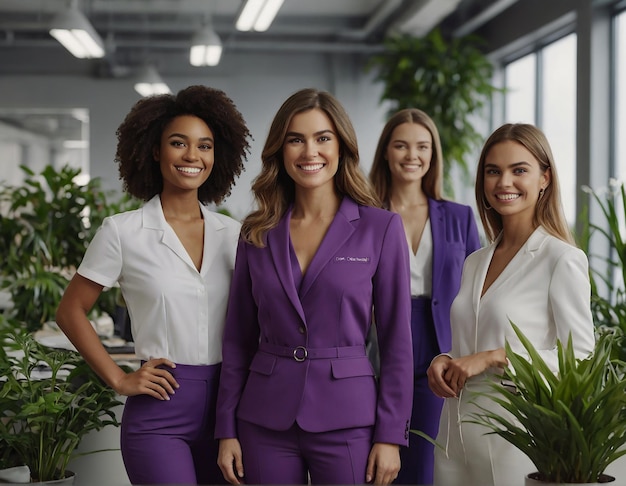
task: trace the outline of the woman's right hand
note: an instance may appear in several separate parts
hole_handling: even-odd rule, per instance
[[[434,394],[439,397],[442,398],[456,397],[456,392],[445,379],[445,375],[452,360],[450,356],[443,354],[442,355],[435,357],[428,368],[427,373],[429,387]]]
[[[244,473],[241,447],[237,438],[228,438],[226,439],[220,439],[219,443],[218,464],[225,479],[232,484],[240,484],[244,481],[239,480],[244,477]]]
[[[146,361],[138,370],[123,375],[115,385],[114,388],[119,395],[130,396],[145,394],[160,400],[169,400],[171,395],[175,394],[175,389],[179,388],[179,385],[172,374],[168,371],[162,368],[163,365],[172,369],[176,367],[175,363],[165,358],[158,358]]]
[[[454,359],[446,355],[437,356],[433,361],[427,372],[430,388],[437,396],[445,398],[454,397],[458,396],[461,391],[464,387],[468,379],[480,374],[491,367],[503,368],[508,364],[504,348],[493,349],[495,350],[484,351]]]

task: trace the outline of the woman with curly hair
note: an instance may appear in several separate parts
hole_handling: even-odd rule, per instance
[[[231,218],[208,210],[206,203],[218,203],[228,195],[247,158],[250,134],[242,116],[224,92],[204,86],[191,86],[174,95],[159,95],[141,99],[133,107],[117,130],[118,143],[116,157],[125,192],[145,202],[141,208],[106,218],[90,245],[58,308],[57,323],[98,375],[120,395],[128,396],[122,417],[121,448],[127,473],[132,484],[216,484],[225,482],[217,466],[217,444],[214,439],[215,405],[222,358],[221,345],[227,301],[240,224]],[[119,283],[130,316],[136,356],[143,362],[138,370],[128,373],[118,366],[102,345],[87,316],[103,289]]]
[[[252,186],[258,208],[244,220],[231,289],[223,345],[224,355],[218,400],[216,435],[220,440],[219,466],[230,483],[267,484],[324,484],[391,484],[400,467],[399,446],[407,444],[412,391],[412,355],[410,325],[409,262],[400,216],[377,207],[379,203],[360,167],[355,131],[342,105],[327,92],[307,88],[290,96],[279,109],[272,124],[262,154],[262,169]],[[378,381],[368,358],[365,343],[372,321],[372,308],[376,315],[381,367]]]

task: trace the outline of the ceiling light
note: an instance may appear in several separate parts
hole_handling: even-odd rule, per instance
[[[143,97],[161,94],[168,94],[172,92],[160,76],[154,66],[150,65],[145,65],[139,70],[136,81],[133,88]]]
[[[74,6],[60,12],[53,18],[49,32],[54,37],[73,55],[78,58],[101,58],[105,56],[104,44],[101,38],[87,18]]]
[[[252,30],[259,31],[266,31],[269,27],[274,19],[284,0],[247,0],[236,23],[236,28],[241,31],[248,31]]]
[[[219,37],[210,24],[208,24],[195,34],[192,40],[192,45],[190,51],[190,63],[194,66],[215,66],[219,64],[222,52],[222,44]]]

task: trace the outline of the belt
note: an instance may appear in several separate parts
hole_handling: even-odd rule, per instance
[[[366,356],[366,352],[365,345],[325,348],[308,348],[304,346],[288,347],[265,342],[260,342],[258,350],[277,356],[291,358],[299,362],[305,361],[307,359],[318,359],[341,358]]]

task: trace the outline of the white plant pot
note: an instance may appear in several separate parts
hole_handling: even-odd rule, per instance
[[[0,469],[0,483],[14,483],[19,484],[26,483],[30,483],[30,470],[28,466],[24,465],[22,466],[18,466],[12,467],[5,469]]]
[[[531,473],[525,477],[525,486],[581,486],[581,483],[560,483],[546,482],[535,479],[532,476],[538,473]],[[606,474],[602,474],[600,482],[584,483],[586,486],[595,485],[602,485],[607,483],[611,483],[615,481],[615,477]]]

